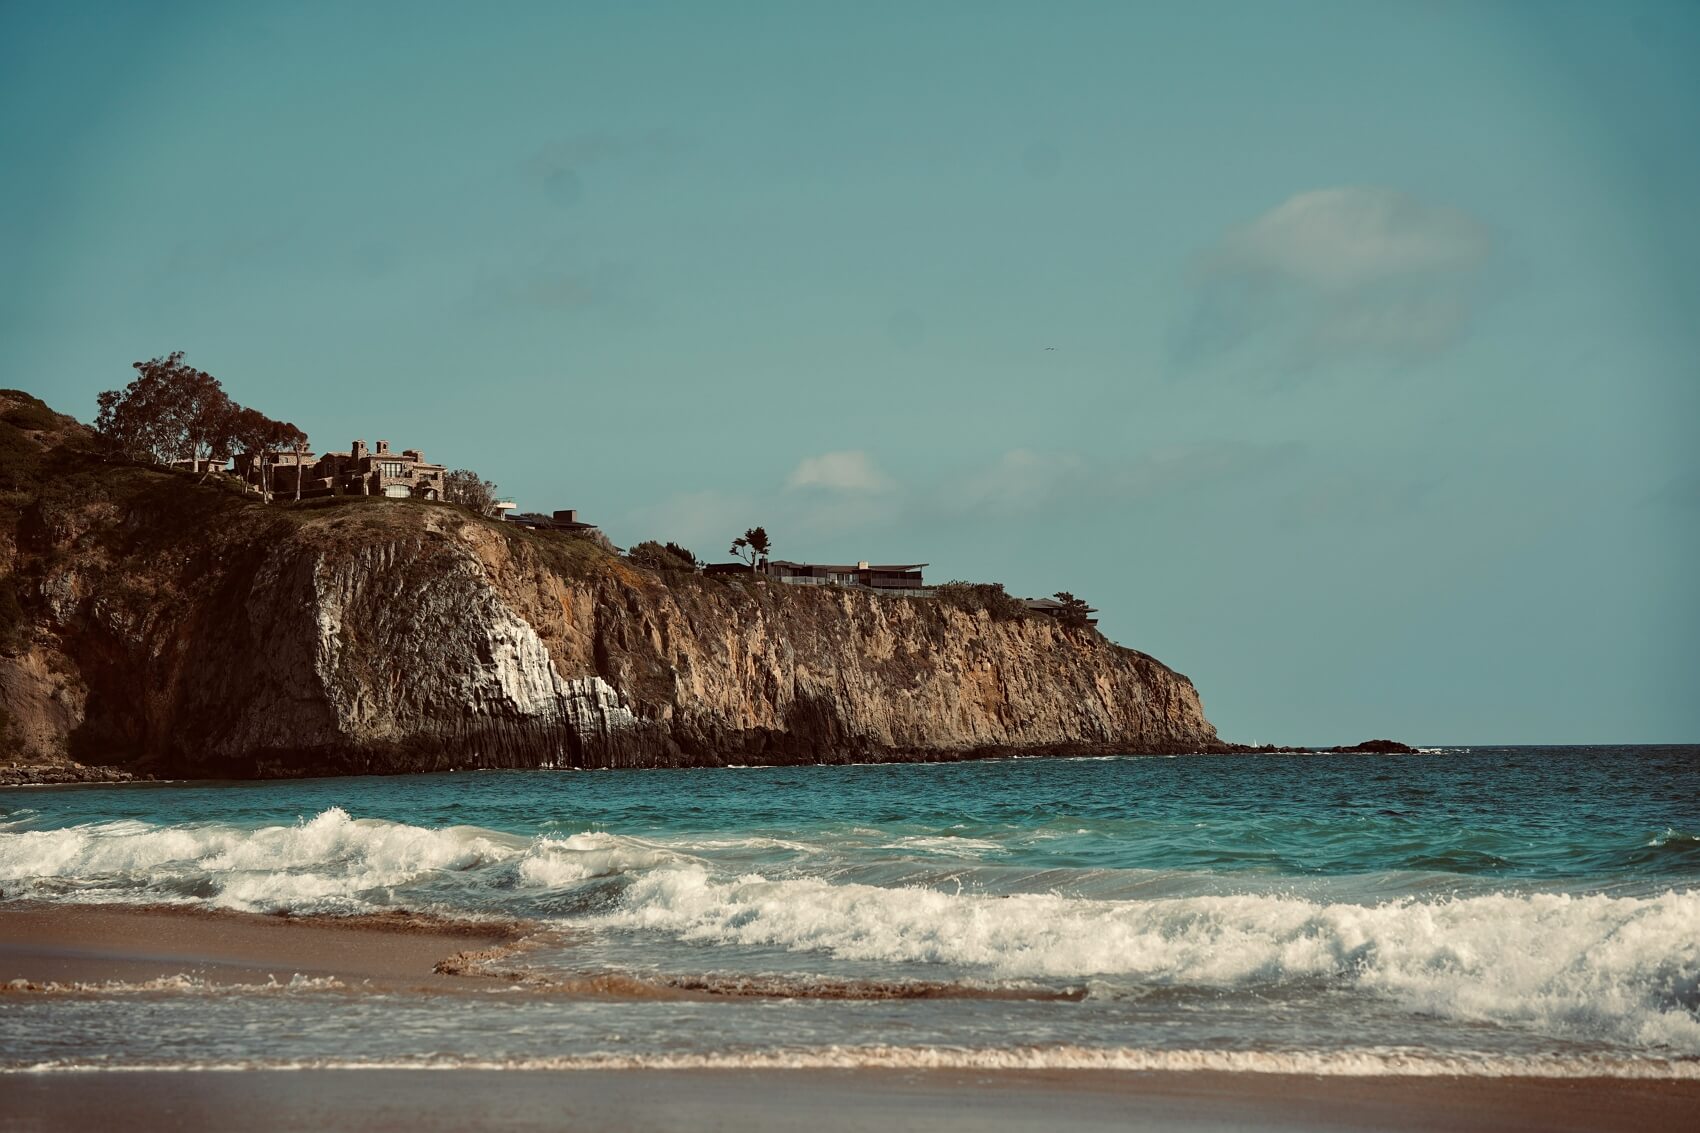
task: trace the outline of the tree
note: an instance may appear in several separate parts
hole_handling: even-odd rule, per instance
[[[299,499],[301,482],[304,471],[301,455],[307,448],[308,436],[291,422],[272,420],[269,424],[265,439],[265,452],[269,454],[290,451],[296,452],[295,475],[296,498]],[[267,461],[267,468],[275,467],[272,461]],[[268,500],[270,491],[268,476]]]
[[[270,463],[266,458],[271,436],[271,427],[277,423],[258,411],[244,407],[237,407],[232,415],[232,430],[236,444],[250,457],[258,474],[259,486],[264,501],[271,502]]]
[[[1058,615],[1059,619],[1066,624],[1074,626],[1084,626],[1089,624],[1089,615],[1093,612],[1088,603],[1076,597],[1071,592],[1059,591],[1052,596],[1065,607]]]
[[[257,486],[266,502],[272,502],[276,463],[271,459],[274,454],[292,449],[299,453],[305,449],[307,436],[291,423],[275,420],[256,410],[230,403],[230,433],[233,443],[252,458],[258,481]],[[297,498],[299,498],[299,460],[297,466]]]
[[[295,499],[298,503],[301,498],[305,469],[304,462],[309,451],[307,435],[302,431],[293,439],[291,447],[295,457]]]
[[[498,486],[492,481],[482,479],[476,472],[468,469],[457,469],[446,474],[444,484],[444,496],[447,501],[466,507],[478,514],[487,516],[494,514],[498,491]]]
[[[770,550],[769,538],[764,527],[758,526],[746,530],[744,535],[734,540],[729,552],[740,560],[748,563],[753,574],[758,568],[758,563],[765,562]]]
[[[123,390],[105,391],[98,396],[97,431],[125,455],[162,464],[185,461],[205,475],[208,460],[229,454],[238,410],[215,377],[184,363],[182,350],[166,356],[132,364],[139,376]]]

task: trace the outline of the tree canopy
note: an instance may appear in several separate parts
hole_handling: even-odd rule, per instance
[[[753,572],[760,562],[768,558],[770,547],[769,537],[763,526],[757,526],[746,530],[744,535],[735,539],[729,552],[742,561],[748,562]]]
[[[463,506],[481,515],[494,515],[499,489],[495,482],[483,479],[475,472],[469,469],[457,469],[447,473],[444,480],[444,496],[447,501]]]
[[[236,448],[260,455],[288,448],[304,451],[307,436],[291,423],[279,421],[232,401],[217,378],[184,362],[182,350],[132,365],[139,376],[123,389],[99,393],[96,431],[118,451],[134,459],[163,464],[189,461],[192,468],[205,474],[211,460],[229,458]],[[269,462],[262,461],[260,490],[270,499]]]
[[[1076,597],[1071,592],[1059,591],[1052,596],[1065,608],[1058,615],[1059,619],[1067,624],[1081,626],[1087,626],[1092,609],[1087,602]]]

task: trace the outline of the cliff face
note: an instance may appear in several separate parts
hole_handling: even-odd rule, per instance
[[[75,484],[19,509],[11,534],[12,584],[23,599],[23,621],[0,665],[8,756],[50,761],[63,757],[171,776],[268,775],[489,767],[626,766],[957,758],[996,753],[1220,750],[1191,682],[1147,656],[1040,617],[997,618],[938,601],[649,572],[573,536],[508,529],[446,506],[376,499],[269,508],[178,474],[91,466]]]

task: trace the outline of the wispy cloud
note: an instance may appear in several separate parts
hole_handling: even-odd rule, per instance
[[[1300,193],[1246,224],[1230,229],[1196,261],[1192,305],[1177,337],[1177,355],[1190,364],[1245,349],[1273,350],[1289,369],[1362,355],[1408,360],[1450,346],[1467,331],[1480,273],[1493,248],[1486,226],[1460,210],[1423,202],[1398,190],[1374,187],[1340,187]]]
[[[1206,486],[1288,465],[1301,451],[1300,445],[1220,441],[1171,446],[1121,458],[1095,458],[1072,452],[1012,449],[986,465],[970,470],[948,481],[938,493],[934,506],[941,513],[963,516],[1029,513],[1045,510],[1101,507],[1108,501],[1129,502],[1161,495],[1179,495]]]
[[[878,469],[864,450],[846,450],[808,457],[799,462],[788,478],[786,485],[789,489],[820,489],[837,492],[858,493],[877,493],[891,490],[895,485],[891,479]]]

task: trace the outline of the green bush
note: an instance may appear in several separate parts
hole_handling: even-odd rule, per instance
[[[9,406],[0,412],[0,420],[19,429],[42,431],[57,430],[60,425],[60,417],[38,398],[15,390],[0,390],[0,398],[12,399],[20,403]]]
[[[636,565],[658,571],[694,571],[697,564],[693,554],[677,544],[670,542],[664,545],[652,539],[635,545],[627,553],[628,559]]]
[[[8,422],[0,421],[0,489],[15,490],[30,486],[34,481],[40,458],[40,447],[22,431]]]
[[[941,603],[972,613],[987,612],[996,620],[1008,620],[1027,615],[1027,611],[1021,601],[1007,594],[1002,583],[972,583],[960,580],[953,580],[938,587],[935,594]]]

